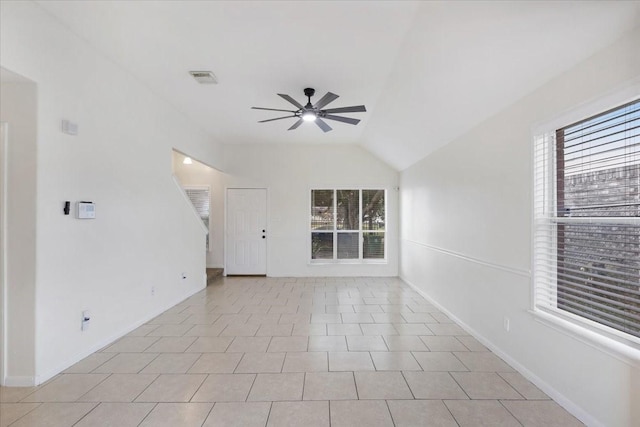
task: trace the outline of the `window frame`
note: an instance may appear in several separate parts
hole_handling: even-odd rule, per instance
[[[556,308],[539,306],[537,294],[541,287],[554,290],[557,296],[557,282],[548,277],[557,277],[558,238],[553,228],[562,224],[593,223],[594,219],[600,224],[618,224],[623,223],[640,224],[640,217],[562,217],[558,215],[556,131],[560,129],[583,120],[592,118],[638,99],[640,84],[636,82],[614,93],[609,94],[582,106],[559,115],[543,124],[534,127],[531,147],[532,169],[532,224],[531,231],[532,251],[531,314],[540,322],[626,361],[640,362],[640,338],[575,314]],[[547,263],[552,273],[543,274],[540,270],[539,257],[541,251],[546,251],[546,255],[556,263]],[[539,152],[541,146],[546,146],[544,153]],[[546,244],[542,244],[538,239],[546,239]],[[538,160],[539,154],[543,161]]]
[[[307,220],[309,229],[307,235],[308,265],[317,265],[382,264],[388,264],[388,196],[389,192],[387,188],[382,186],[315,186],[309,188],[308,194],[309,196],[307,213],[309,214],[313,204],[313,191],[324,190],[333,192],[333,228],[330,230],[315,230],[312,228],[311,221]],[[384,205],[385,225],[384,230],[363,230],[362,207],[363,191],[373,191],[384,190]],[[358,191],[359,208],[358,215],[358,230],[342,230],[337,228],[337,192],[346,190],[351,190]],[[312,238],[312,233],[324,233],[333,235],[333,258],[328,258],[314,259],[311,254]],[[364,233],[384,233],[384,258],[363,258],[364,246]],[[358,252],[358,258],[354,258],[342,259],[338,258],[338,234],[348,234],[351,233],[358,233],[358,239],[359,243]]]

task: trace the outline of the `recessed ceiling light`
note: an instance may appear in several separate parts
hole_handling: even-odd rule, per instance
[[[189,165],[193,163],[191,158],[189,157],[185,157],[183,161],[183,164]]]
[[[198,83],[205,84],[216,84],[219,82],[218,81],[215,75],[210,71],[190,71],[189,73],[191,74]]]

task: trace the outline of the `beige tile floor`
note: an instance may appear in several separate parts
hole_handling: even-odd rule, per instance
[[[581,423],[397,278],[224,278],[36,388],[0,388],[0,427],[77,426],[172,426],[245,426],[368,426],[573,426]]]

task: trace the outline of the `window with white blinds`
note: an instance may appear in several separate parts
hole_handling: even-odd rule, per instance
[[[382,189],[313,189],[311,193],[311,262],[352,262],[356,260],[385,260],[386,192]]]
[[[193,187],[183,187],[186,193],[194,207],[207,229],[209,231],[210,207],[210,191],[209,187],[204,187],[197,186]],[[206,241],[206,247],[209,251],[209,234],[207,234]]]
[[[534,151],[534,295],[535,309],[548,312],[633,343],[640,344],[640,99],[536,137]]]

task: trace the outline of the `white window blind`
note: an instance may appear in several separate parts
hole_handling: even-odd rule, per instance
[[[209,230],[210,209],[210,189],[207,187],[185,187],[184,189],[199,216],[208,230]],[[209,250],[209,236],[207,233],[206,244],[207,250]]]
[[[320,189],[311,191],[311,261],[368,260],[385,260],[385,224],[386,218],[385,189]]]
[[[640,99],[534,138],[534,303],[536,308],[631,342],[640,343]]]

